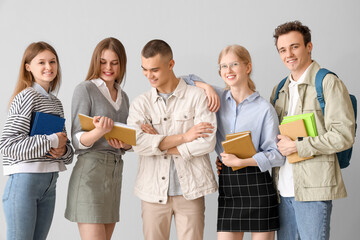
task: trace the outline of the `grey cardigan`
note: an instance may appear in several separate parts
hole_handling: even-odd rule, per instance
[[[76,136],[75,136],[78,132],[82,131],[78,116],[78,112],[92,117],[95,116],[105,116],[111,118],[115,122],[126,123],[129,111],[129,101],[128,97],[126,93],[120,89],[118,94],[122,94],[122,101],[119,110],[115,110],[113,106],[109,102],[100,91],[95,84],[90,81],[84,81],[77,86],[74,91],[72,99],[72,110],[71,108],[72,125],[71,129],[72,143],[75,149],[75,154],[81,154],[92,151],[111,152],[117,154],[124,154],[124,151],[121,149],[116,149],[110,146],[105,138],[102,138],[95,142],[90,149],[79,149],[79,142]]]

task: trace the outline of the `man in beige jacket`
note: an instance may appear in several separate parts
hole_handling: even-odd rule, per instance
[[[131,104],[128,119],[128,124],[137,128],[137,145],[133,148],[140,158],[134,192],[142,201],[142,212],[144,236],[146,240],[165,240],[169,238],[172,215],[174,216],[178,239],[186,239],[199,240],[203,239],[204,221],[204,196],[217,191],[217,185],[210,162],[209,153],[213,151],[215,145],[216,119],[215,113],[209,112],[207,98],[202,89],[192,86],[188,86],[183,80],[176,77],[173,71],[174,63],[171,47],[163,40],[153,40],[146,44],[142,51],[142,66],[143,72],[150,82],[152,89],[136,98]]]
[[[279,209],[280,221],[280,229],[277,234],[279,240],[306,239],[329,239],[330,219],[333,199],[343,198],[347,195],[336,154],[352,146],[354,141],[355,125],[354,114],[351,101],[347,90],[343,82],[334,75],[328,73],[323,81],[323,88],[326,105],[324,114],[323,114],[316,96],[315,81],[316,74],[320,68],[319,64],[311,59],[312,44],[310,30],[300,22],[296,21],[283,24],[277,27],[274,35],[276,46],[282,61],[291,72],[283,87],[279,90],[279,94],[274,106],[281,122],[282,117],[314,112],[318,136],[299,138],[295,142],[286,136],[279,135],[278,148],[285,157],[295,152],[301,157],[313,156],[315,158],[291,164],[287,161],[282,167],[274,169],[273,176],[278,188],[280,196],[280,205]],[[273,103],[277,86],[275,86],[271,99]]]

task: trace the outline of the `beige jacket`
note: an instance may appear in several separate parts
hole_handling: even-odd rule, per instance
[[[323,84],[323,89],[325,101],[325,118],[316,97],[315,80],[316,74],[320,68],[319,64],[314,62],[307,74],[303,83],[298,85],[299,96],[299,100],[296,107],[296,115],[312,112],[315,114],[315,119],[317,128],[318,136],[304,138],[303,141],[296,141],[296,144],[299,156],[306,157],[314,155],[315,158],[293,164],[293,174],[294,182],[295,200],[302,201],[318,201],[331,200],[346,197],[347,195],[338,161],[335,153],[350,148],[354,142],[355,126],[354,114],[348,91],[342,81],[332,74],[328,74],[324,79]],[[283,117],[287,115],[287,111],[289,102],[288,98],[289,94],[288,88],[289,84],[289,79],[279,93],[279,97],[274,106],[281,122]],[[279,174],[279,168],[275,168],[273,172],[275,182],[277,185]],[[277,86],[275,86],[271,98],[271,104],[273,101]]]
[[[137,97],[131,104],[127,124],[137,128],[137,145],[133,147],[135,152],[140,155],[137,176],[134,191],[135,195],[144,201],[164,204],[167,202],[169,182],[170,157],[165,151],[161,151],[158,147],[161,141],[167,136],[184,133],[193,126],[201,122],[209,122],[215,127],[214,131],[209,137],[203,138],[199,138],[191,142],[180,145],[177,148],[181,155],[174,155],[174,160],[183,194],[186,199],[195,199],[210,193],[217,191],[217,185],[208,154],[213,151],[216,141],[215,135],[216,131],[216,115],[208,110],[208,106],[207,99],[203,90],[193,86],[188,86],[181,78],[179,83],[173,94],[168,99],[166,105],[161,97],[157,95],[157,91],[154,87],[148,92]],[[145,134],[139,127],[144,123],[148,123],[152,125],[160,135]]]

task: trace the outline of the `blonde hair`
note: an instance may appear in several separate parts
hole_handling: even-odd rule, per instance
[[[41,41],[39,42],[35,42],[30,44],[26,49],[23,56],[20,67],[19,76],[12,96],[9,103],[10,105],[14,98],[14,97],[23,90],[27,88],[32,86],[35,79],[31,71],[26,71],[26,64],[30,64],[33,59],[40,53],[47,50],[53,53],[56,57],[57,67],[57,71],[56,76],[53,80],[50,85],[49,91],[52,92],[56,91],[59,89],[61,81],[61,70],[58,56],[54,48],[46,42]]]
[[[242,62],[246,65],[251,64],[252,64],[251,57],[247,49],[242,46],[238,45],[230,45],[221,50],[218,60],[219,65],[222,58],[222,57],[230,52],[236,55],[240,60]],[[251,69],[248,75],[249,75],[248,81],[248,85],[251,90],[255,92],[256,88],[255,84],[250,77],[250,76],[252,69]],[[230,88],[226,83],[226,89],[229,90]],[[219,73],[220,75],[220,71],[219,69]]]
[[[127,59],[125,49],[123,45],[118,39],[111,37],[109,37],[99,42],[96,47],[93,53],[88,72],[86,79],[86,80],[90,80],[100,78],[101,68],[100,64],[101,60],[101,55],[104,50],[110,50],[114,52],[118,57],[120,66],[120,72],[115,81],[120,84],[123,80],[124,76],[126,72],[126,67]]]

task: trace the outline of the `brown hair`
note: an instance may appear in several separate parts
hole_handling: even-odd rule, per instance
[[[109,37],[99,42],[94,50],[90,64],[90,65],[86,79],[86,80],[90,80],[99,78],[100,76],[101,69],[100,65],[101,59],[101,54],[102,54],[104,50],[110,50],[114,52],[118,57],[119,62],[120,66],[120,72],[115,81],[120,84],[123,80],[124,76],[126,72],[126,68],[127,58],[125,49],[123,45],[118,39],[111,37]]]
[[[242,46],[238,45],[230,45],[221,50],[218,60],[219,65],[222,58],[222,57],[230,52],[234,54],[239,58],[241,62],[245,64],[245,65],[252,64],[251,57],[247,49]],[[256,88],[255,84],[250,77],[250,76],[252,69],[248,75],[249,75],[248,81],[248,85],[251,90],[255,92]],[[230,89],[230,88],[227,84],[226,86],[226,90]],[[219,69],[219,73],[220,75],[220,71]]]
[[[40,53],[47,50],[53,53],[56,57],[57,67],[57,71],[56,76],[51,83],[49,91],[52,92],[56,91],[59,89],[61,81],[61,70],[58,56],[55,50],[52,46],[45,42],[41,41],[35,42],[30,44],[26,49],[23,55],[23,57],[21,62],[18,80],[15,87],[14,91],[9,103],[10,104],[16,95],[25,89],[32,86],[35,80],[31,72],[26,70],[26,64],[30,64],[33,59]]]
[[[171,47],[164,41],[163,40],[155,39],[150,41],[144,46],[144,47],[141,53],[142,56],[146,58],[150,58],[155,56],[158,54],[159,54],[163,57],[168,57],[170,61],[171,60],[173,59],[173,55]]]
[[[302,34],[304,41],[305,46],[307,46],[308,43],[311,42],[311,31],[308,27],[304,25],[299,21],[290,21],[292,22],[287,22],[278,26],[275,30],[273,37],[275,38],[275,45],[277,48],[277,43],[279,36],[286,34],[292,31],[296,31]]]

